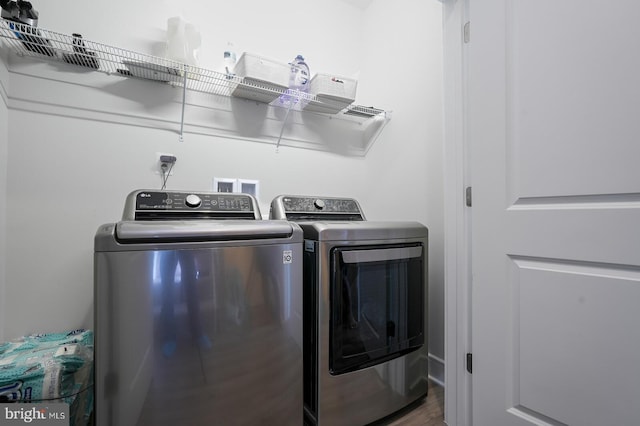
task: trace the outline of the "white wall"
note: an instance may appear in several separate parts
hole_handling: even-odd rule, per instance
[[[11,249],[7,258],[8,287],[6,297],[11,302],[6,308],[7,318],[22,318],[6,324],[7,334],[13,336],[44,329],[51,330],[91,324],[92,306],[92,271],[93,235],[100,224],[117,220],[121,216],[124,197],[132,190],[138,188],[159,188],[160,180],[149,168],[156,151],[170,151],[178,157],[175,175],[168,180],[168,189],[209,190],[212,176],[237,176],[261,179],[262,200],[270,200],[280,192],[299,193],[327,193],[343,178],[356,181],[363,173],[363,161],[320,152],[283,150],[277,155],[272,145],[189,135],[189,143],[178,144],[174,133],[165,131],[23,112],[14,112],[10,130],[11,151],[8,169],[8,245]],[[336,175],[331,167],[320,167],[310,173],[309,164],[330,164],[346,171]],[[42,315],[34,316],[23,314],[38,311]]]
[[[187,132],[184,143],[178,143],[174,122],[159,126],[123,120],[111,110],[108,115],[65,108],[57,104],[85,104],[90,110],[98,101],[123,114],[135,109],[151,116],[167,112],[157,103],[162,96],[154,83],[139,82],[133,90],[118,78],[100,75],[96,82],[110,81],[101,91],[83,85],[91,76],[68,74],[53,66],[19,61],[12,62],[11,88],[7,180],[7,253],[6,318],[20,318],[4,323],[5,337],[16,337],[25,333],[92,325],[92,267],[93,235],[100,224],[120,218],[124,197],[131,190],[144,187],[159,188],[160,180],[153,170],[156,152],[171,152],[178,157],[175,173],[168,182],[168,189],[209,190],[213,176],[260,179],[262,213],[268,213],[268,202],[280,193],[352,196],[360,200],[369,218],[419,220],[430,228],[430,345],[435,356],[442,357],[443,336],[442,313],[438,306],[442,291],[442,224],[441,5],[437,1],[405,0],[391,3],[381,0],[362,2],[350,0],[217,2],[215,8],[209,3],[193,0],[179,2],[123,1],[89,4],[65,0],[37,5],[41,27],[64,33],[80,32],[88,39],[147,53],[160,53],[167,18],[180,13],[199,27],[203,37],[201,66],[218,69],[227,40],[234,42],[239,52],[244,50],[286,61],[301,52],[307,59],[313,72],[330,72],[359,78],[357,103],[395,111],[393,117],[366,157],[287,147],[277,153],[271,144]],[[398,210],[389,200],[399,200],[397,182],[405,200]],[[410,69],[410,77],[398,76],[397,69]],[[61,76],[71,81],[59,84],[49,79]],[[47,106],[33,101],[37,95],[47,99]],[[398,58],[389,53],[391,47],[398,48]],[[32,72],[38,79],[23,76]],[[251,114],[244,121],[251,124]]]
[[[5,265],[6,257],[6,203],[7,197],[6,193],[7,189],[7,177],[8,141],[9,135],[8,130],[9,126],[7,102],[7,87],[8,81],[7,74],[7,70],[3,60],[0,60],[0,341],[4,341],[5,319],[5,303],[6,269]]]
[[[245,51],[266,56],[281,61],[289,61],[299,54],[303,54],[311,67],[311,72],[323,71],[350,76],[360,71],[362,38],[360,31],[363,19],[362,10],[352,5],[359,3],[352,0],[331,0],[320,2],[312,0],[237,1],[209,2],[198,0],[143,0],[139,1],[115,0],[108,2],[79,2],[75,0],[59,0],[54,3],[44,1],[33,3],[39,12],[39,27],[66,34],[76,32],[91,40],[147,54],[162,55],[166,38],[167,18],[179,15],[196,26],[201,33],[200,66],[214,70],[222,68],[223,52],[230,41],[239,52]]]
[[[431,357],[430,367],[432,376],[442,379],[444,372],[444,293],[443,143],[443,103],[442,6],[439,2],[418,0],[398,2],[376,1],[366,10],[364,34],[375,34],[375,42],[365,43],[367,55],[363,59],[363,86],[367,89],[359,92],[359,101],[367,105],[381,105],[393,111],[393,118],[385,128],[379,141],[372,146],[367,156],[367,181],[372,183],[363,197],[368,219],[388,219],[417,220],[429,227],[429,346]]]

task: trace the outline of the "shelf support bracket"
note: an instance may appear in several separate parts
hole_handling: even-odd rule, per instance
[[[188,66],[184,64],[183,69],[183,84],[182,103],[181,120],[179,138],[179,142],[183,142],[184,140],[183,134],[184,130],[184,123],[185,111],[186,97]]]
[[[288,104],[287,110],[284,118],[283,121],[281,129],[276,145],[276,153],[278,153],[281,140],[287,121],[290,112],[293,104],[292,99],[289,99]]]

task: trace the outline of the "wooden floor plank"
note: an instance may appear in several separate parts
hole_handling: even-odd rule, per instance
[[[390,417],[374,424],[377,426],[444,426],[444,388],[431,382],[430,381],[429,385],[427,398],[420,401],[412,405]]]

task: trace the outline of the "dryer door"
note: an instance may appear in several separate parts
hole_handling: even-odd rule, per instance
[[[378,364],[403,355],[422,346],[425,341],[424,325],[425,301],[425,271],[424,248],[422,244],[415,244],[337,247],[331,251],[332,272],[331,293],[330,346],[330,374],[336,375]]]

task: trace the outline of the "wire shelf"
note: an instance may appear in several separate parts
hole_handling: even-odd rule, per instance
[[[78,35],[68,35],[0,18],[0,36],[8,47],[19,56],[33,57],[39,60],[61,62],[91,70],[117,76],[155,81],[181,87],[187,90],[219,95],[239,97],[268,103],[284,94],[292,94],[287,90],[283,90],[267,83],[192,66],[160,57],[135,52],[84,39]],[[305,104],[314,106],[311,110],[333,114],[340,113],[366,118],[386,113],[383,110],[355,105],[345,105],[304,93],[296,93],[299,102],[295,109],[304,109]]]

